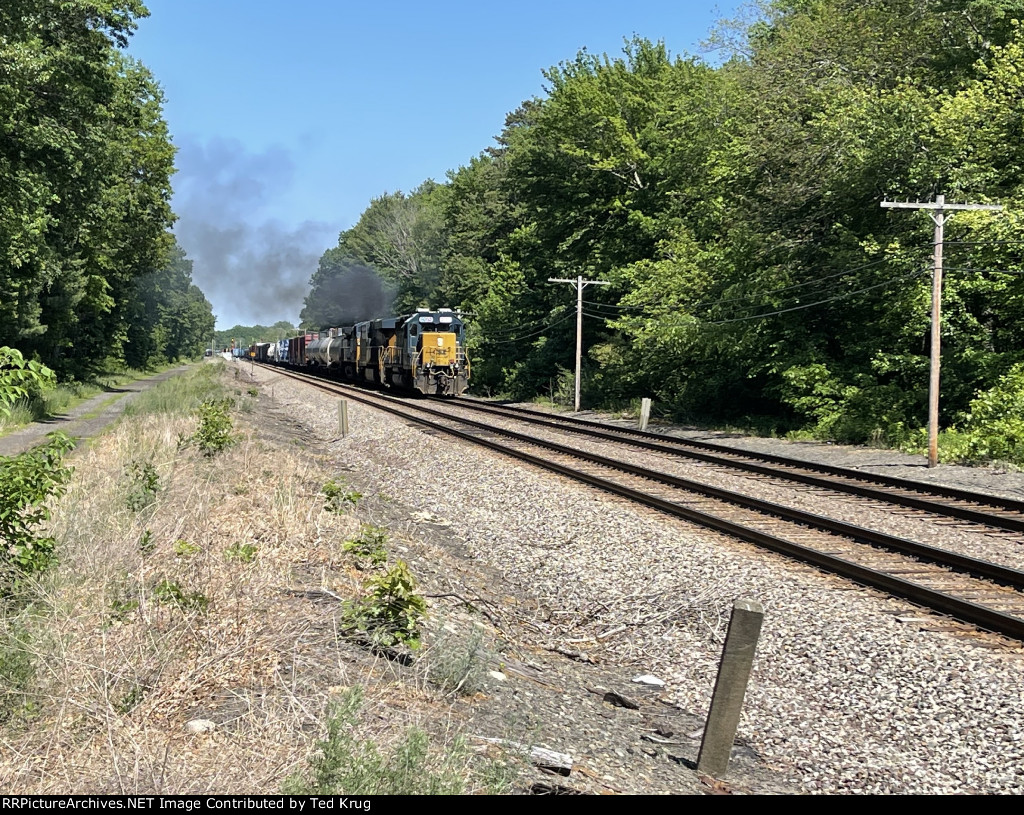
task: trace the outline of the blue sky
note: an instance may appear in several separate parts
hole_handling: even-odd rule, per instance
[[[515,3],[293,1],[287,4],[253,0],[145,0],[152,16],[142,20],[128,52],[152,70],[165,93],[165,115],[178,150],[174,205],[180,219],[174,230],[194,264],[193,277],[213,304],[218,326],[296,320],[319,256],[336,243],[339,232],[352,226],[372,199],[386,192],[411,191],[429,177],[439,181],[492,144],[507,115],[526,99],[544,94],[543,69],[573,58],[580,49],[620,56],[624,39],[636,35],[664,42],[674,55],[702,54],[701,45],[717,19],[735,16],[740,1],[624,0],[521,0]]]

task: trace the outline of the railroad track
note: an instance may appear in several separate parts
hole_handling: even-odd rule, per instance
[[[569,446],[456,414],[464,405],[462,400],[439,407],[426,400],[400,399],[298,373],[274,370],[323,390],[362,402],[433,430],[449,434],[715,530],[814,565],[819,568],[891,594],[974,625],[1024,641],[1024,571],[774,503],[747,496]],[[932,496],[928,511],[959,517],[948,511],[948,496]],[[970,522],[983,524],[985,516],[997,519],[996,528],[1005,530],[1006,517],[998,512],[989,515],[977,508]],[[551,422],[550,416],[537,415],[526,419],[531,425]],[[606,426],[597,426],[597,437],[605,436]],[[885,493],[868,496],[875,501],[885,500]],[[642,446],[662,443],[663,437],[657,442],[642,440]],[[788,469],[776,477],[790,479]]]
[[[724,468],[758,474],[858,496],[887,504],[895,504],[926,512],[1015,532],[1024,532],[1024,501],[1000,498],[971,491],[869,473],[831,465],[817,464],[770,454],[744,451],[714,443],[668,436],[625,428],[615,428],[605,424],[517,407],[492,405],[473,399],[461,398],[458,406],[493,415],[507,417],[549,428],[629,445],[641,449],[706,463]]]

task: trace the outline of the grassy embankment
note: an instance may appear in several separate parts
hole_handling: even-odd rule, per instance
[[[9,416],[0,416],[0,436],[32,422],[60,415],[89,399],[97,395],[175,367],[182,363],[175,363],[144,370],[121,368],[110,368],[87,382],[74,381],[62,383],[30,398],[20,400],[13,405]],[[117,399],[121,395],[113,395],[111,401]]]
[[[380,586],[401,576],[385,531],[359,522],[359,495],[348,488],[322,456],[293,445],[263,442],[244,426],[256,402],[256,389],[231,379],[227,366],[217,363],[198,367],[139,396],[120,425],[73,457],[74,475],[44,532],[56,538],[58,564],[0,592],[0,788],[10,793],[277,793],[283,790],[340,794],[503,791],[515,772],[503,758],[495,763],[472,752],[448,725],[453,697],[473,690],[485,665],[478,637],[430,639],[441,623],[390,597],[392,618],[368,602],[387,594]],[[385,618],[398,625],[385,631],[385,643],[395,645],[394,632],[424,636],[408,667],[402,668],[366,645],[381,631],[370,624]]]

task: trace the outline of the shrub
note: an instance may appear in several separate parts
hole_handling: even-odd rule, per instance
[[[126,467],[127,484],[125,488],[125,499],[127,507],[132,511],[139,512],[152,504],[159,489],[159,476],[152,461],[146,461],[132,460]]]
[[[0,539],[3,543],[0,553],[0,568],[17,580],[17,573],[27,574],[45,569],[54,561],[55,539],[48,536],[37,536],[34,528],[50,519],[50,511],[46,504],[49,499],[63,495],[73,470],[62,463],[65,456],[75,445],[64,433],[52,433],[48,442],[19,455],[0,459]]]
[[[425,599],[415,591],[415,580],[408,567],[402,560],[383,573],[369,578],[363,584],[368,593],[362,600],[346,603],[342,618],[353,628],[365,631],[373,645],[388,647],[402,644],[414,649],[419,647],[420,634],[419,623],[427,608]]]
[[[0,349],[0,417],[8,416],[13,405],[20,400],[29,400],[39,395],[45,389],[56,385],[56,377],[53,371],[40,363],[26,360],[18,350],[3,345]]]
[[[201,404],[197,411],[200,421],[199,426],[192,436],[182,441],[182,445],[193,444],[206,456],[212,456],[234,443],[236,438],[232,431],[233,423],[229,413],[234,401],[230,399],[208,399]]]

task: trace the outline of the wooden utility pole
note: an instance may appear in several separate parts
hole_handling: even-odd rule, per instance
[[[935,224],[934,241],[934,265],[932,295],[929,400],[928,461],[929,469],[938,465],[938,429],[940,366],[940,345],[943,245],[944,225],[947,211],[958,210],[980,210],[999,211],[1004,208],[1000,205],[966,204],[946,204],[944,195],[938,195],[933,203],[881,201],[882,208],[929,209],[929,214]]]
[[[548,278],[549,282],[569,283],[577,289],[577,317],[576,350],[575,395],[574,410],[579,413],[580,407],[581,383],[582,328],[583,304],[583,289],[588,285],[610,285],[609,282],[593,280],[584,280],[582,276],[578,276],[576,280],[568,279],[560,279]]]

